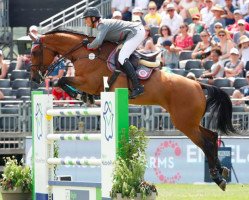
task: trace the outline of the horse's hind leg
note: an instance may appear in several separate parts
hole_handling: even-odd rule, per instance
[[[201,130],[199,126],[197,129],[193,130],[193,129],[189,129],[186,131],[184,131],[184,132],[195,144],[201,148],[208,160],[210,175],[213,181],[224,191],[225,191],[226,187],[226,180],[222,178],[217,167],[217,166],[217,162],[219,166],[218,167],[220,167],[219,163],[217,161],[217,152],[215,157],[215,153],[217,150],[217,144],[213,142],[218,139],[217,138],[217,135],[215,140],[215,137],[213,137],[214,139],[207,133],[202,128]]]
[[[213,181],[223,190],[225,190],[226,186],[226,180],[222,178],[222,177],[219,172],[219,169],[221,169],[218,159],[217,152],[217,144],[216,142],[218,137],[217,134],[215,134],[211,132],[206,131],[204,128],[199,125],[201,118],[203,114],[193,106],[191,108],[189,105],[188,109],[183,109],[179,108],[178,112],[172,112],[171,118],[176,128],[182,132],[189,138],[199,147],[201,148],[207,158],[209,166],[210,174]]]
[[[201,126],[200,125],[200,130],[205,136],[206,137],[210,139],[215,147],[214,150],[214,154],[213,154],[216,161],[216,167],[219,171],[219,172],[226,180],[229,176],[229,171],[230,171],[227,167],[223,166],[222,167],[219,159],[218,156],[218,147],[217,143],[218,137],[218,133],[212,131]]]

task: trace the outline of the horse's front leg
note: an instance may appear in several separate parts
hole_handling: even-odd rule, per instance
[[[54,85],[59,87],[63,89],[69,96],[77,100],[84,101],[82,102],[87,102],[89,101],[92,105],[94,102],[94,100],[93,95],[91,95],[77,89],[69,83],[73,83],[75,77],[63,77],[59,79],[58,80]]]

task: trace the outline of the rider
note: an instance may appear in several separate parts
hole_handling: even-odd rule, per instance
[[[120,51],[118,59],[119,62],[129,78],[130,78],[133,86],[133,89],[131,93],[129,98],[134,98],[140,95],[144,92],[144,86],[140,84],[134,68],[129,59],[130,56],[136,49],[144,39],[145,31],[143,25],[139,22],[129,22],[121,20],[111,19],[102,19],[100,13],[98,9],[94,7],[89,7],[84,11],[83,16],[85,20],[86,25],[92,28],[97,28],[98,32],[96,38],[90,43],[88,43],[88,40],[83,40],[83,45],[89,50],[97,49],[104,41],[119,42],[119,43],[123,42],[123,45]]]

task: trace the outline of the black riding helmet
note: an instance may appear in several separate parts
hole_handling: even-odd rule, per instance
[[[100,17],[101,19],[101,15],[100,12],[97,8],[93,7],[88,7],[88,9],[87,7],[83,13],[82,19],[83,17],[83,19],[87,17],[94,17],[99,19]]]

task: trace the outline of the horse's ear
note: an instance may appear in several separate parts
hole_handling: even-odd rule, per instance
[[[34,43],[35,42],[39,39],[37,36],[36,36],[31,32],[28,33],[28,34]]]

